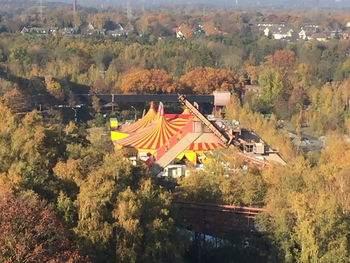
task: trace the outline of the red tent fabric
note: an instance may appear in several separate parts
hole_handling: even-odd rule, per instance
[[[115,143],[125,147],[131,147],[140,150],[140,151],[153,152],[169,141],[170,138],[175,134],[183,127],[183,123],[173,123],[167,121],[164,115],[164,107],[161,103],[157,114],[158,118],[152,122],[149,126],[127,137],[117,141]]]

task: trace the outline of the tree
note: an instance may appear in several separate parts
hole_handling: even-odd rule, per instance
[[[124,93],[149,94],[153,94],[170,93],[174,90],[172,86],[173,82],[171,78],[167,74],[164,70],[157,69],[145,70],[134,69],[129,72],[123,75],[122,80],[121,88]]]
[[[47,92],[51,94],[51,95],[57,99],[62,100],[64,97],[64,93],[62,88],[60,84],[60,83],[57,82],[53,80],[51,75],[47,75],[46,77],[45,75],[45,80],[46,88]]]
[[[282,78],[287,74],[295,70],[296,66],[296,57],[294,52],[290,50],[276,50],[273,56],[271,55],[265,57],[267,66],[274,69],[279,73]]]
[[[179,253],[183,248],[180,237],[176,231],[173,218],[170,215],[170,196],[166,193],[159,192],[152,184],[151,180],[146,180],[140,182],[140,188],[133,192],[129,187],[124,191],[120,193],[117,199],[118,203],[113,212],[113,216],[116,220],[117,231],[118,235],[117,250],[117,256],[119,262],[181,262],[181,254]]]
[[[96,96],[92,96],[92,106],[95,111],[95,112],[99,113],[101,110],[100,101],[98,97]]]
[[[261,87],[261,95],[260,100],[262,104],[262,111],[269,111],[273,105],[278,96],[282,94],[283,90],[283,85],[278,73],[272,69],[267,69],[263,74],[259,76],[259,84]]]
[[[182,248],[178,240],[179,236],[174,226],[174,222],[170,214],[170,197],[150,181],[144,166],[134,166],[124,157],[119,154],[106,154],[102,163],[88,173],[87,178],[80,183],[80,190],[76,202],[78,209],[78,223],[74,230],[81,240],[81,244],[87,252],[91,255],[91,259],[106,262],[113,262],[117,260],[121,262],[150,262],[179,261],[179,254]]]
[[[25,195],[21,197],[16,197],[10,194],[1,197],[0,206],[0,262],[88,262],[87,258],[81,256],[78,251],[72,247],[72,243],[67,238],[67,231],[64,227],[61,221],[58,220],[52,208],[44,201],[39,200],[35,195]]]
[[[242,91],[242,85],[233,71],[231,71],[220,69],[215,69],[207,67],[203,68],[201,67],[197,67],[192,71],[182,76],[179,81],[182,86],[185,92],[195,93],[202,94],[210,94],[216,90],[225,90],[233,92],[236,92],[239,97]]]
[[[28,109],[28,103],[26,98],[22,92],[21,92],[17,86],[14,87],[14,88],[9,91],[5,92],[1,99],[3,100],[5,106],[7,106],[13,113],[17,113],[27,111]]]

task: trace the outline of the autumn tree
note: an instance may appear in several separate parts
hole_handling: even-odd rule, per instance
[[[349,144],[345,143],[341,138],[333,136],[322,153],[318,164],[312,167],[309,161],[302,157],[291,160],[289,164],[283,167],[273,166],[263,172],[263,177],[269,186],[266,197],[267,207],[267,213],[262,215],[259,221],[271,235],[273,241],[280,252],[280,261],[289,262],[347,262],[350,257],[347,247],[349,240],[350,222],[348,218],[349,208],[348,198],[345,192],[349,184],[347,177],[349,166]]]
[[[88,262],[87,258],[81,256],[78,251],[72,247],[72,243],[67,239],[67,231],[62,223],[57,217],[51,206],[34,195],[28,194],[18,197],[16,197],[11,194],[8,194],[1,197],[0,206],[0,261],[5,262]]]
[[[46,77],[45,75],[45,80],[46,88],[47,92],[51,94],[51,95],[57,99],[62,100],[64,97],[64,92],[59,82],[53,80],[51,75],[47,75]]]
[[[266,62],[265,62],[267,66],[274,69],[280,74],[283,79],[285,75],[285,74],[289,73],[295,70],[296,66],[296,57],[294,52],[290,50],[276,50],[274,54],[275,55],[270,55],[265,57]]]
[[[164,70],[157,69],[145,70],[134,69],[122,77],[122,81],[121,88],[124,93],[149,94],[171,93],[173,90],[173,82],[171,78],[167,74]]]
[[[225,155],[219,155],[214,158],[210,158],[208,163],[204,164],[202,171],[191,171],[190,175],[177,181],[176,194],[181,199],[190,201],[236,205],[245,206],[258,206],[260,207],[264,205],[264,199],[266,191],[266,186],[260,171],[254,168],[251,168],[247,171],[234,171],[237,163],[231,160],[239,158],[232,153],[233,158],[226,158]]]
[[[210,94],[216,90],[224,90],[228,91],[235,92],[239,95],[242,93],[241,89],[242,87],[236,74],[232,71],[225,70],[221,69],[217,69],[206,67],[204,68],[200,67],[196,67],[193,71],[189,72],[181,77],[179,81],[183,88],[185,92],[195,93],[202,94]]]
[[[134,166],[122,156],[115,154],[109,154],[104,157],[103,163],[97,168],[91,171],[80,184],[80,191],[77,197],[78,223],[75,232],[81,239],[81,243],[90,254],[92,259],[108,262],[116,260],[123,262],[161,262],[165,260],[178,261],[181,248],[177,242],[179,237],[174,226],[174,222],[170,214],[170,197],[158,188],[148,179],[144,167],[138,165]]]
[[[3,101],[5,106],[6,106],[11,109],[12,112],[15,113],[23,112],[28,110],[28,102],[24,94],[20,90],[17,85],[14,88],[6,92],[1,98]]]

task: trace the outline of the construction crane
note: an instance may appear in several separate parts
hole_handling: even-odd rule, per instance
[[[231,143],[233,138],[234,137],[231,137],[227,134],[224,132],[219,130],[219,128],[206,118],[184,95],[180,94],[178,94],[178,99],[183,105],[189,109],[191,113],[197,117],[202,123],[208,127],[210,131],[214,133],[222,142],[227,148]]]

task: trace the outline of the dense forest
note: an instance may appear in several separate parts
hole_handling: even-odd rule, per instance
[[[350,262],[350,198],[350,146],[349,142],[350,124],[350,41],[344,39],[296,41],[270,39],[249,25],[250,21],[283,21],[297,26],[307,22],[318,23],[322,28],[344,25],[350,21],[350,16],[339,14],[299,14],[223,13],[178,15],[147,13],[128,17],[124,14],[85,9],[75,14],[64,8],[57,8],[42,17],[34,13],[1,14],[0,32],[0,262],[188,262],[313,262]],[[80,104],[77,93],[102,94],[150,94],[181,93],[210,94],[216,90],[229,90],[232,94],[231,103],[219,113],[229,121],[239,120],[242,127],[253,130],[279,151],[288,164],[284,166],[271,164],[268,168],[242,167],[242,161],[225,152],[213,157],[200,171],[193,169],[187,177],[165,182],[151,176],[146,165],[140,161],[134,164],[128,160],[132,150],[125,149],[115,152],[108,134],[108,116],[117,117],[122,120],[133,114],[133,110],[118,108],[112,113],[104,108],[96,95],[90,105],[83,105],[77,122],[69,108]],[[267,208],[255,219],[262,234],[257,236],[232,234],[215,246],[209,241],[205,244],[194,244],[192,234],[178,226],[180,216],[174,204],[174,198],[191,201]],[[99,29],[113,28],[120,23],[129,30],[127,35],[112,37],[93,35],[68,36],[61,33],[46,35],[19,33],[24,26],[86,27],[90,24]],[[213,24],[223,32],[178,39],[172,29],[184,23],[191,25],[199,22]],[[287,134],[325,136],[326,143],[322,151],[305,153],[292,143]],[[251,91],[251,84],[259,89],[258,93]]]

